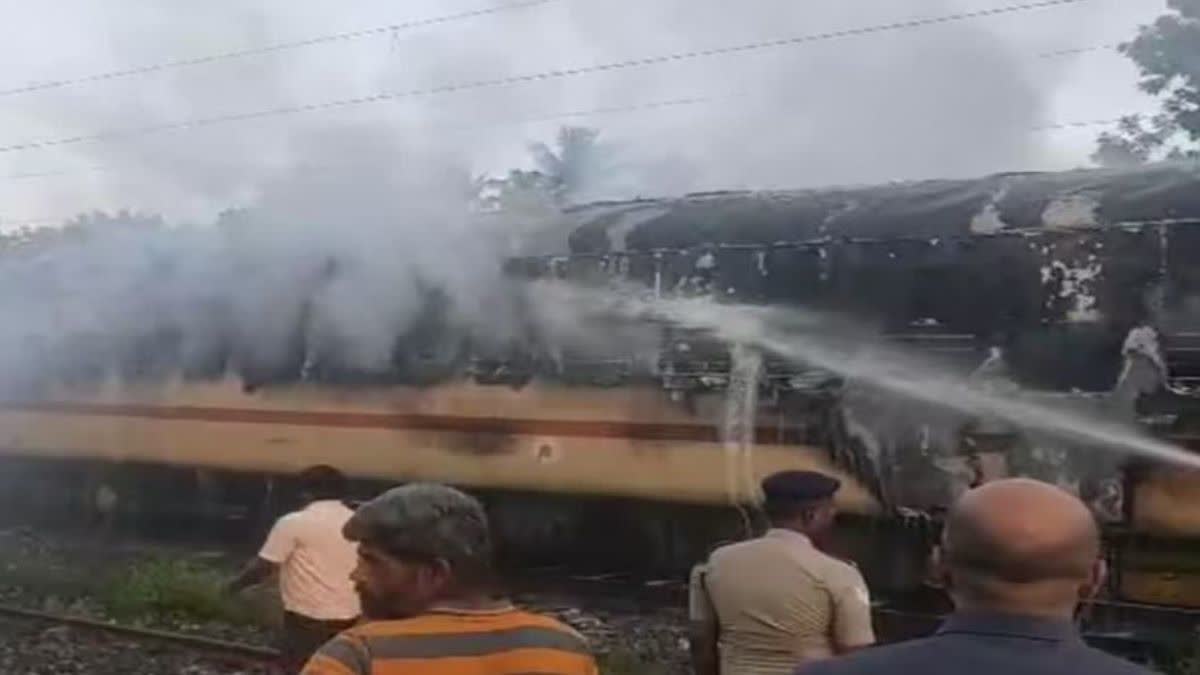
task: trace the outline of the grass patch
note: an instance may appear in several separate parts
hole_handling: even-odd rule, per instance
[[[1169,659],[1161,667],[1163,672],[1169,675],[1200,675],[1200,650],[1194,648],[1182,652]]]
[[[214,569],[184,560],[159,558],[135,563],[116,574],[99,593],[99,599],[107,614],[118,621],[132,621],[150,619],[203,623],[215,621],[238,625],[253,625],[261,623],[260,617],[253,607],[237,598],[227,595],[224,590],[225,576]]]
[[[597,659],[600,673],[604,675],[666,675],[672,671],[664,664],[649,661],[629,650],[614,650],[606,654],[599,655]]]

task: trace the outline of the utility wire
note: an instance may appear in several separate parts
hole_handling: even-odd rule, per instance
[[[552,113],[530,117],[509,119],[485,123],[464,124],[447,126],[433,125],[440,131],[468,131],[505,126],[513,126],[568,119],[625,114],[704,104],[719,100],[732,98],[740,94],[726,94],[719,96],[697,96],[673,98],[620,106],[610,106]],[[17,173],[0,177],[1,182],[15,181],[108,172],[118,170],[115,166],[96,165],[79,169],[67,169]],[[320,166],[310,166],[305,169],[320,169]]]
[[[665,100],[633,105],[560,113],[516,120],[510,120],[509,124],[521,124],[587,116],[626,113],[700,104],[733,97],[721,96],[719,97],[696,97]],[[1033,127],[1028,128],[1030,133],[1042,133],[1074,129],[1115,125],[1121,121],[1122,117],[1105,119],[1073,121]],[[0,217],[0,227],[26,227],[34,225],[68,221],[75,216],[64,218],[50,218],[16,219]],[[0,178],[0,180],[15,180],[24,178],[69,175],[74,172],[68,170],[33,174],[16,174]],[[83,171],[109,170],[105,167],[92,167]],[[484,125],[463,126],[461,129],[477,129]],[[308,170],[322,170],[320,166],[303,167]]]
[[[43,218],[19,219],[0,217],[0,228],[26,228],[37,225],[48,225],[66,222],[72,218]],[[3,236],[4,232],[0,232],[0,236]]]
[[[701,96],[667,99],[623,106],[616,106],[555,113],[532,117],[507,120],[497,123],[461,125],[450,127],[437,127],[441,129],[466,131],[503,126],[512,126],[575,118],[623,114],[705,104],[720,100],[743,99],[744,93],[715,96]],[[0,177],[0,182],[13,182],[23,180],[78,175],[90,173],[115,171],[118,167],[101,165],[76,170],[68,169],[12,174]],[[1039,133],[1117,125],[1123,117],[1102,119],[1073,121],[1031,127],[1027,130],[1032,133]],[[304,166],[304,170],[323,170],[322,166]]]
[[[1048,59],[1106,51],[1117,51],[1123,45],[1120,43],[1114,43],[1110,44],[1106,44],[1058,50],[1039,53],[1037,57]]]
[[[112,167],[101,165],[97,165],[78,169],[65,169],[35,172],[31,172],[11,174],[3,177],[3,180],[12,180],[35,179],[63,176],[64,175],[78,175],[89,173],[103,172],[112,170]]]
[[[1099,119],[1093,120],[1073,121],[1041,126],[1030,128],[1034,132],[1044,132],[1104,126],[1111,126],[1120,123],[1125,117],[1116,117],[1118,118]]]
[[[555,113],[533,117],[508,120],[498,124],[476,125],[465,125],[451,128],[454,130],[472,130],[496,126],[519,125],[583,117],[600,116],[631,113],[703,104],[732,97],[732,95],[718,96],[700,96],[669,99],[629,105],[604,107],[585,110]]]
[[[511,86],[528,83],[568,78],[596,73],[626,70],[665,64],[770,50],[807,44],[951,23],[1053,7],[1079,4],[1091,0],[1041,0],[1037,2],[1010,5],[975,11],[902,21],[701,50],[696,50],[565,69],[560,69],[393,92],[384,92],[369,96],[290,106],[162,124],[40,141],[24,142],[0,147],[0,153],[5,153],[99,141],[110,141],[171,131],[194,129],[216,125],[392,101]]]
[[[240,59],[338,42],[343,42],[455,22],[497,14],[508,11],[535,7],[553,3],[560,0],[520,0],[516,2],[469,11],[347,32],[323,35],[303,40],[284,42],[197,57],[176,60],[126,69],[110,71],[67,79],[36,83],[0,91],[0,97],[7,97],[89,83],[101,82],[214,63],[222,61]]]

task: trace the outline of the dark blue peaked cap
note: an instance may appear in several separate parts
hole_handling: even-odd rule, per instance
[[[786,471],[769,475],[761,485],[766,502],[802,502],[830,498],[837,492],[841,484],[839,480],[821,473],[810,471]]]

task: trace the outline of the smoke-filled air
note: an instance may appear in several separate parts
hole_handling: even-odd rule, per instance
[[[528,227],[567,237],[558,210],[570,203],[721,188],[803,186],[971,175],[1013,168],[1058,167],[1084,161],[1067,141],[1035,131],[1067,115],[1095,117],[1094,107],[1065,111],[1057,95],[1079,85],[1076,59],[1039,56],[1089,36],[1104,41],[1162,8],[1092,0],[887,31],[872,27],[999,7],[981,0],[941,0],[910,9],[874,4],[763,1],[749,8],[715,0],[647,3],[546,0],[410,27],[406,21],[469,13],[485,6],[367,2],[352,8],[262,1],[206,3],[183,18],[165,6],[131,2],[115,13],[109,3],[79,0],[52,61],[37,61],[46,50],[27,49],[0,70],[9,80],[0,99],[1,224],[13,229],[37,220],[66,228],[18,235],[0,263],[0,364],[9,392],[41,381],[109,373],[221,373],[234,366],[251,387],[277,379],[336,373],[369,378],[407,366],[399,342],[432,326],[451,327],[469,343],[502,351],[518,335],[536,329],[579,340],[589,338],[520,303],[500,268]],[[512,188],[524,168],[550,169],[560,168],[550,201],[500,215],[479,213],[489,187]],[[84,76],[358,30],[368,35],[92,81]],[[601,130],[585,161],[568,164],[568,144],[554,146],[555,129],[577,119]],[[22,8],[27,22],[58,24],[62,9]],[[562,71],[644,58],[654,63],[562,76]],[[708,51],[781,40],[793,43],[706,56]],[[21,47],[26,35],[12,23],[1,29],[8,44]],[[463,344],[426,340],[451,359]],[[1078,11],[1102,3],[1107,11]],[[1133,95],[1117,104],[1140,105]]]
[[[223,209],[249,204],[273,176],[302,162],[347,164],[354,158],[310,151],[327,129],[342,124],[364,127],[380,142],[432,144],[451,153],[476,175],[528,165],[527,142],[550,139],[564,114],[711,96],[704,104],[585,116],[571,122],[601,128],[621,171],[594,172],[580,198],[654,196],[697,190],[807,186],[976,175],[997,171],[1074,167],[1086,163],[1096,129],[1033,132],[1036,127],[1140,112],[1153,107],[1135,88],[1137,73],[1128,59],[1110,52],[1046,59],[1046,52],[1123,41],[1164,10],[1163,1],[1085,0],[1079,3],[901,30],[875,32],[723,55],[348,106],[95,142],[0,153],[0,174],[73,173],[0,184],[0,226],[70,218],[80,211],[133,209],[161,214],[172,222],[208,222]],[[1018,4],[999,0],[935,0],[915,4],[760,1],[746,7],[718,0],[490,2],[357,2],[351,7],[312,2],[218,0],[183,13],[157,3],[75,0],[50,6],[24,5],[0,29],[8,56],[0,67],[0,90],[7,91],[102,73],[396,25],[359,38],[0,97],[0,147],[331,102],[860,29]],[[412,28],[404,24],[513,4],[522,7]],[[52,49],[44,49],[46,34],[56,35]]]
[[[0,673],[363,673],[415,668],[595,675],[900,672],[1037,672],[1136,673],[1116,657],[1148,661],[1156,672],[1200,672],[1200,0],[0,0]]]

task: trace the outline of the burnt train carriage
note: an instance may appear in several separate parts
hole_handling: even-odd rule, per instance
[[[229,517],[249,518],[272,493],[270,478],[321,461],[339,465],[374,488],[394,481],[424,479],[462,484],[486,495],[504,542],[546,560],[581,559],[679,572],[720,536],[739,533],[741,522],[728,507],[753,500],[754,479],[783,468],[817,468],[843,476],[846,509],[872,518],[850,531],[871,540],[859,552],[875,588],[903,590],[918,586],[933,515],[971,481],[1015,471],[1038,474],[1079,490],[1125,537],[1116,591],[1128,599],[1199,604],[1188,549],[1199,533],[1200,478],[1131,464],[997,423],[899,401],[832,374],[663,325],[651,359],[622,343],[597,350],[548,349],[535,338],[506,350],[483,350],[450,333],[434,288],[425,316],[396,341],[393,369],[365,377],[306,351],[304,303],[286,313],[295,338],[286,358],[269,362],[205,353],[205,367],[167,363],[115,370],[100,360],[85,363],[88,374],[45,383],[39,395],[0,407],[7,500],[88,494],[102,483],[115,490],[120,508],[145,514],[213,506]],[[1174,163],[1131,172],[1027,174],[850,189],[718,194],[592,205],[571,210],[530,236],[531,254],[506,263],[515,278],[555,276],[587,284],[626,279],[666,295],[710,296],[720,301],[793,304],[856,316],[895,341],[937,356],[988,386],[1007,386],[1020,396],[1145,425],[1185,443],[1194,431],[1195,322],[1192,303],[1200,284],[1193,258],[1200,246],[1200,169]],[[313,292],[342,272],[336,262],[312,271]]]
[[[574,210],[569,256],[535,256],[510,262],[513,273],[594,283],[617,278],[667,294],[705,295],[724,302],[796,305],[857,317],[897,343],[935,356],[983,387],[1003,386],[1018,397],[1086,416],[1117,420],[1195,448],[1200,405],[1192,390],[1200,380],[1200,264],[1200,167],[1179,162],[1137,170],[1003,175],[972,181],[944,181],[829,190],[713,193],[674,199],[588,205]],[[1116,581],[1125,596],[1152,601],[1197,603],[1200,595],[1183,542],[1200,534],[1200,517],[1191,505],[1200,494],[1200,476],[1154,466],[996,422],[902,401],[872,390],[869,384],[837,380],[767,356],[760,381],[763,403],[809,438],[820,438],[842,467],[857,476],[890,514],[935,514],[962,488],[991,476],[1018,472],[1048,479],[1080,493],[1115,531],[1137,533],[1117,546],[1125,572]],[[687,395],[725,386],[732,362],[730,347],[685,337],[686,352],[665,345],[659,373],[664,386]],[[836,399],[836,415],[812,404]]]

